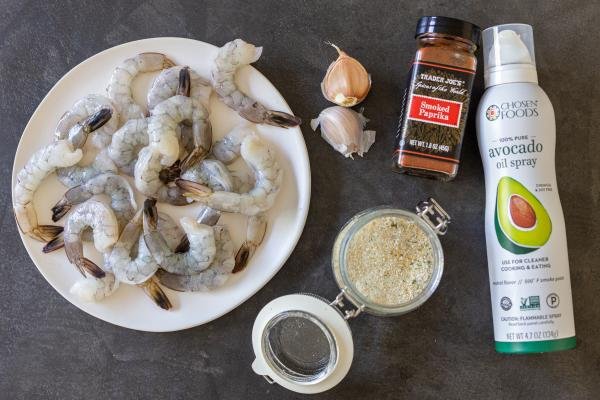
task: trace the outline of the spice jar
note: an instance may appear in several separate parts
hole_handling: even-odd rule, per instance
[[[301,393],[318,393],[332,388],[342,380],[350,369],[354,353],[353,339],[348,321],[364,312],[379,316],[392,316],[406,313],[420,306],[434,293],[440,281],[444,264],[442,248],[437,235],[445,235],[450,218],[437,202],[431,198],[420,203],[416,208],[417,213],[386,207],[379,207],[366,210],[358,214],[348,221],[338,234],[333,248],[332,265],[335,279],[341,291],[332,302],[313,294],[296,294],[279,297],[266,305],[259,313],[253,326],[252,341],[256,358],[252,365],[253,370],[271,383],[277,383],[290,390]],[[412,242],[427,246],[428,251],[419,253],[430,261],[430,272],[423,282],[420,290],[395,303],[391,302],[390,298],[361,286],[362,275],[353,272],[353,252],[366,250],[361,235],[370,233],[370,227],[377,229],[380,222],[386,224],[395,222],[400,234],[406,234],[416,237]],[[418,248],[411,253],[402,255],[409,259],[419,252]],[[413,283],[399,280],[397,284],[401,286]],[[385,285],[380,288],[381,292],[388,290]],[[390,271],[374,271],[386,274]]]
[[[406,89],[402,101],[401,115],[396,135],[393,169],[397,172],[433,178],[446,181],[453,179],[457,174],[462,143],[469,105],[473,80],[475,76],[477,62],[475,54],[480,35],[480,28],[468,22],[452,18],[436,16],[427,16],[419,19],[416,30],[417,50]]]

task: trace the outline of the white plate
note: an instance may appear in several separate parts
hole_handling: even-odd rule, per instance
[[[268,212],[269,224],[265,239],[244,271],[233,276],[223,287],[209,293],[181,293],[165,289],[175,308],[169,312],[157,307],[138,287],[123,285],[110,297],[98,303],[81,302],[69,293],[69,289],[81,276],[67,260],[63,250],[50,254],[42,254],[43,244],[21,234],[24,245],[31,258],[44,277],[63,297],[82,310],[98,318],[123,327],[146,331],[174,331],[188,328],[208,322],[230,311],[254,294],[270,280],[285,262],[294,248],[304,227],[310,201],[310,169],[305,142],[299,128],[284,129],[261,125],[256,127],[260,135],[273,145],[284,172],[284,182],[274,207]],[[178,64],[189,66],[206,78],[210,78],[210,67],[218,47],[199,41],[181,38],[153,38],[128,43],[106,50],[86,60],[67,73],[50,91],[33,114],[22,135],[15,157],[12,182],[14,187],[16,175],[35,151],[52,140],[54,129],[59,118],[75,101],[89,93],[104,93],[114,67],[127,58],[141,52],[162,52]],[[243,67],[237,75],[237,82],[242,90],[271,109],[292,112],[283,97],[263,75],[252,67]],[[40,224],[51,223],[50,207],[61,197],[65,190],[53,174],[46,179],[36,193],[35,204]],[[215,141],[243,120],[221,102],[213,92],[210,103],[212,123]],[[223,215],[221,222],[228,226],[236,245],[241,244],[245,233],[245,218],[240,215]],[[145,95],[154,75],[146,74],[134,82],[134,94],[136,99],[145,103]],[[159,204],[159,209],[177,218],[186,215],[195,215],[196,206],[176,207]],[[91,244],[86,244],[84,251],[91,259],[100,262],[100,257]],[[139,207],[144,198],[138,196]]]

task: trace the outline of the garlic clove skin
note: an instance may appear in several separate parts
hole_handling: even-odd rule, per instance
[[[327,100],[344,107],[351,107],[359,103],[365,99],[371,88],[371,77],[359,61],[351,57],[334,44],[328,43],[338,51],[338,57],[335,61],[331,63],[321,84],[322,93]]]
[[[314,131],[320,126],[322,138],[328,143],[337,151],[347,157],[353,158],[353,154],[356,153],[362,157],[369,149],[375,141],[375,131],[367,130],[363,130],[368,120],[362,115],[362,111],[358,113],[351,109],[338,106],[333,106],[322,111],[317,118],[311,121],[311,126]]]

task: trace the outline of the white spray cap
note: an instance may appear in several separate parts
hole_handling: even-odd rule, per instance
[[[525,24],[504,24],[485,29],[482,34],[483,40],[484,68],[484,78],[486,87],[507,83],[518,82],[528,82],[537,83],[537,75],[534,54],[534,44],[532,26]]]

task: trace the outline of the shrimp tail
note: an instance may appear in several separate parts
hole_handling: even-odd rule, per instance
[[[59,202],[55,203],[57,204],[51,208],[52,214],[52,220],[55,222],[59,221],[71,208],[73,204],[69,204],[68,200],[66,198],[62,198]]]
[[[246,267],[249,260],[254,254],[256,250],[263,240],[266,233],[267,225],[267,221],[264,215],[260,214],[255,216],[249,217],[247,228],[246,239],[236,254],[235,259],[235,265],[231,273],[236,273],[242,271]]]
[[[190,74],[189,67],[185,66],[179,72],[179,82],[178,87],[176,91],[176,95],[181,95],[186,97],[190,97],[191,83],[191,78]]]
[[[181,174],[182,170],[180,166],[181,162],[178,160],[171,166],[163,169],[159,172],[159,178],[163,183],[167,184],[173,181],[178,178]]]
[[[245,241],[239,249],[235,256],[235,265],[231,273],[237,273],[245,269],[247,265],[248,261],[252,256],[257,248],[256,244],[249,241]]]
[[[168,253],[169,249],[161,234],[158,230],[158,214],[156,206],[156,199],[146,199],[144,203],[143,218],[143,238],[146,245],[156,261],[160,265],[165,261],[164,258],[165,253]]]
[[[80,272],[84,271],[88,273],[94,277],[99,279],[105,277],[106,273],[96,264],[92,261],[84,257],[82,257],[76,265]]]
[[[110,120],[112,116],[112,109],[107,107],[103,107],[80,123],[74,126],[69,133],[69,137],[68,138],[72,145],[76,149],[81,149],[85,144],[90,133],[100,128]]]
[[[106,275],[104,271],[97,265],[92,261],[88,259],[83,256],[83,247],[82,242],[79,241],[75,242],[64,242],[64,246],[65,252],[70,263],[72,263],[78,269],[81,274],[85,277],[85,272],[88,272],[92,276],[96,278],[102,278]]]
[[[188,251],[190,247],[189,237],[188,239],[187,235],[183,235],[179,243],[173,252],[178,253],[184,253]]]
[[[264,117],[264,123],[274,126],[283,128],[287,128],[296,126],[300,125],[302,121],[299,117],[283,112],[271,110],[266,110]]]
[[[179,178],[175,180],[175,184],[184,191],[184,196],[199,197],[203,197],[209,195],[213,192],[210,188],[204,185],[191,181]]]
[[[144,226],[149,228],[150,231],[156,231],[158,222],[158,214],[156,206],[157,199],[149,198],[144,201],[143,210],[143,222]]]
[[[161,308],[165,310],[169,310],[172,308],[172,304],[166,294],[162,289],[155,278],[151,277],[151,278],[139,285],[144,291],[153,301],[156,304]]]
[[[39,241],[46,242],[50,241],[59,235],[63,230],[63,226],[49,225],[39,225],[32,230],[29,234]]]
[[[67,190],[61,199],[51,208],[52,214],[52,220],[55,222],[61,219],[74,205],[82,203],[92,197],[94,193],[88,190],[83,183]],[[93,180],[104,179],[108,174],[102,174],[91,179]],[[91,181],[87,182],[91,184]]]
[[[199,162],[206,158],[210,151],[211,150],[204,147],[200,146],[194,148],[184,159],[181,163],[180,172],[185,171],[197,164]]]
[[[108,107],[104,107],[86,119],[83,124],[85,129],[88,133],[96,130],[100,128],[110,120],[112,116],[112,109]]]
[[[42,249],[43,253],[49,253],[60,249],[64,247],[64,240],[62,234],[60,234],[48,242],[47,243]]]

